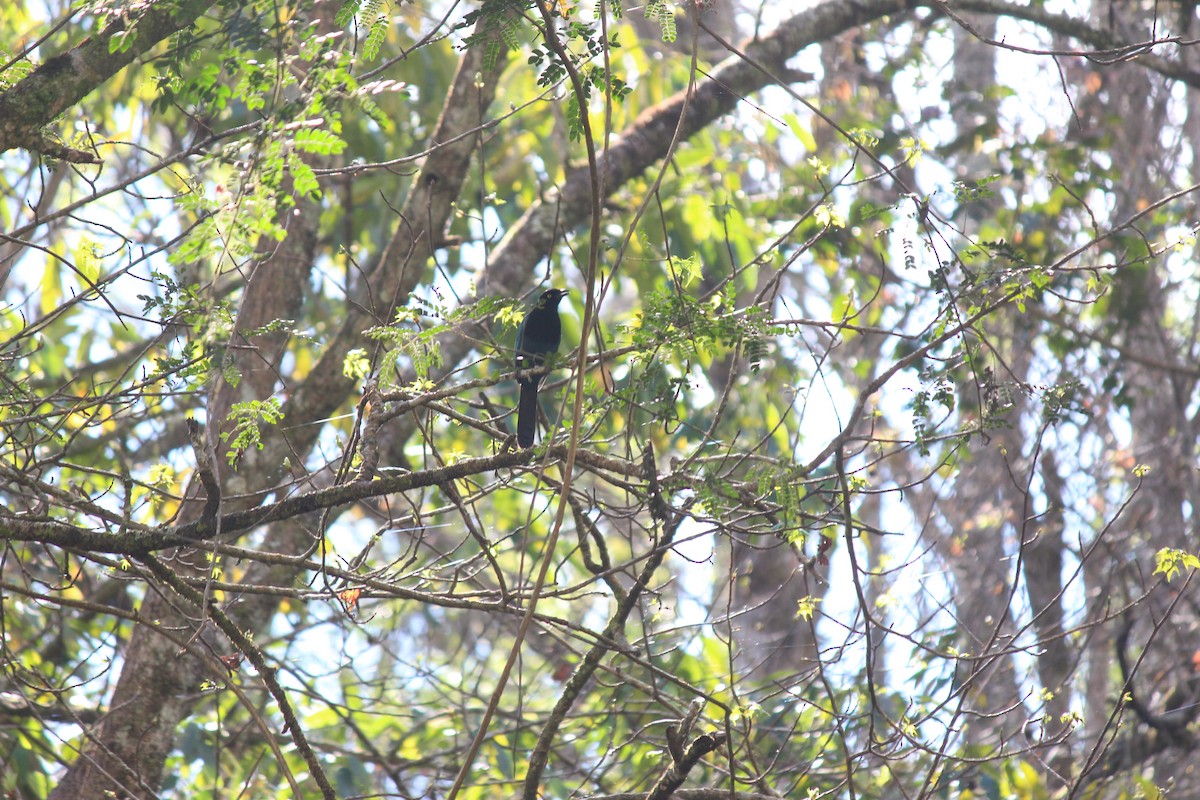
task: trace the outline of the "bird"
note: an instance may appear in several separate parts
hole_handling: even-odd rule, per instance
[[[569,293],[564,290],[552,288],[542,293],[538,299],[527,311],[517,331],[515,346],[516,355],[515,362],[517,370],[532,369],[545,363],[547,356],[557,351],[561,340],[561,322],[558,311],[559,302]],[[517,440],[520,448],[532,447],[535,437],[538,406],[537,395],[543,376],[518,378],[520,389],[517,422]]]

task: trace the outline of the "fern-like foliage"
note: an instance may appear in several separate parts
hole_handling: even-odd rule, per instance
[[[364,46],[363,54],[366,61],[372,61],[377,57],[387,33],[388,27],[387,17],[383,12],[383,0],[367,0],[362,16],[364,21],[369,21],[370,27]]]
[[[361,0],[345,0],[335,16],[334,22],[337,27],[346,27],[355,18],[361,5]]]
[[[368,61],[372,61],[376,59],[388,31],[388,20],[386,15],[379,14],[371,24],[371,27],[364,45],[364,58]]]
[[[348,26],[355,19],[361,20],[361,24],[369,27],[363,50],[363,57],[369,61],[377,57],[388,31],[388,16],[384,10],[384,0],[345,0],[335,15],[335,24],[340,27]]]
[[[597,0],[594,11],[594,15],[598,20],[604,12],[606,5],[613,17],[618,20],[623,18],[624,10],[621,4],[621,0]]]
[[[486,0],[479,9],[466,15],[461,27],[474,25],[478,31],[467,37],[464,43],[467,47],[480,46],[485,47],[483,65],[484,69],[489,71],[494,69],[501,54],[521,47],[521,40],[523,13],[530,8],[530,4],[521,0]]]
[[[645,13],[648,18],[654,18],[658,20],[660,26],[662,42],[672,43],[676,40],[677,32],[674,11],[665,0],[648,0],[645,9]]]

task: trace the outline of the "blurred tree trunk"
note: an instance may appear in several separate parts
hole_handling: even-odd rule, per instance
[[[148,594],[137,613],[158,625],[134,625],[109,709],[87,738],[82,752],[51,796],[56,800],[116,797],[158,798],[166,755],[174,745],[176,730],[200,696],[200,683],[206,679],[220,682],[226,675],[217,658],[231,653],[231,646],[207,622],[207,613],[164,589]],[[252,333],[275,320],[298,319],[315,254],[317,209],[309,204],[296,215],[291,208],[278,221],[289,229],[286,240],[265,246],[251,266],[236,319],[233,343],[227,353],[227,367],[241,376],[236,384],[219,380],[209,397],[206,445],[212,469],[223,478],[221,514],[255,503],[253,492],[266,488],[254,480],[271,469],[246,463],[240,473],[227,469],[220,432],[234,402],[269,398],[276,392],[279,366],[287,350],[286,333]],[[216,565],[206,560],[206,552],[186,548],[163,554],[163,561],[182,577],[203,580]],[[273,615],[277,599],[259,596],[238,611],[245,630],[263,631]],[[180,517],[181,523],[196,521],[203,515],[206,497],[198,479],[193,481]],[[291,569],[259,569],[263,576],[289,583]],[[312,533],[295,524],[285,528],[303,544],[312,540]]]

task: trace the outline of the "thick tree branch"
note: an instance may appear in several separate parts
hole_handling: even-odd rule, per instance
[[[946,5],[931,1],[872,0],[852,3],[825,2],[791,17],[765,38],[743,46],[750,62],[734,55],[722,62],[704,79],[697,83],[694,98],[683,123],[682,136],[688,139],[734,108],[741,99],[795,74],[786,64],[801,48],[832,39],[845,31],[923,6],[944,12]],[[533,205],[507,233],[478,280],[480,297],[494,292],[489,287],[524,286],[535,265],[548,254],[558,232],[582,225],[590,212],[590,173],[586,165],[571,170],[561,186],[544,200]],[[1168,77],[1174,78],[1193,86],[1200,86],[1200,73],[1148,52],[1146,43],[1121,42],[1109,32],[1080,19],[998,0],[963,0],[954,4],[954,9],[1022,19],[1099,49],[1097,55],[1080,51],[1080,57],[1132,59]],[[665,155],[688,98],[682,91],[645,112],[599,157],[599,171],[606,176],[605,197],[610,196]]]
[[[704,707],[704,701],[697,697],[692,703],[687,716],[676,725],[672,725],[667,728],[668,749],[672,762],[646,796],[646,800],[669,800],[682,785],[691,769],[706,755],[722,746],[726,740],[726,734],[722,732],[700,735],[684,745]]]
[[[362,296],[355,297],[335,337],[329,343],[303,385],[297,388],[283,410],[289,418],[320,419],[331,415],[356,387],[343,373],[343,365],[347,352],[362,345],[361,331],[370,326],[391,323],[394,309],[404,304],[414,288],[427,278],[428,261],[442,243],[454,203],[459,198],[479,136],[463,134],[481,130],[482,116],[492,102],[505,61],[499,58],[489,71],[484,69],[483,47],[472,47],[464,52],[430,143],[433,148],[416,177],[401,209],[392,238],[370,266],[360,288]],[[318,425],[298,431],[290,443],[299,452],[307,452],[321,431]]]
[[[41,129],[164,39],[188,27],[213,4],[207,0],[160,0],[137,12],[136,18],[121,17],[110,24],[95,37],[90,37],[67,52],[49,59],[30,74],[0,95],[0,153],[20,147],[73,161],[96,160],[82,152],[63,147],[47,139]]]
[[[686,106],[688,111],[680,129],[680,139],[690,138],[735,108],[739,101],[775,82],[775,77],[792,75],[786,62],[805,46],[829,40],[846,31],[913,7],[904,0],[872,0],[852,3],[826,2],[794,15],[765,38],[747,44],[744,49],[757,65],[732,56],[719,64],[708,76],[697,82],[691,99],[684,90],[644,112],[598,159],[598,173],[605,175],[604,191],[607,198],[666,155]],[[573,229],[585,221],[591,211],[591,174],[586,164],[569,171],[561,186],[544,200],[533,204],[505,236],[478,282],[480,296],[502,292],[501,287],[525,285],[536,264],[548,254],[559,231]]]
[[[758,62],[754,65],[735,55],[727,59],[697,83],[691,101],[683,90],[644,112],[598,157],[596,171],[604,176],[603,199],[610,197],[666,155],[686,107],[680,140],[692,137],[735,108],[739,101],[771,84],[797,76],[786,64],[802,48],[834,37],[856,27],[915,6],[905,0],[873,0],[861,3],[825,3],[790,18],[764,39],[746,44],[746,52]],[[530,284],[537,265],[550,254],[560,232],[577,228],[590,217],[592,201],[592,172],[586,164],[569,171],[562,185],[529,207],[506,234],[477,276],[477,297],[511,296]],[[449,374],[488,332],[482,324],[439,336],[438,347],[442,351],[445,374]]]
[[[99,553],[141,554],[185,544],[196,545],[217,533],[231,537],[269,523],[281,521],[371,498],[433,486],[487,472],[517,467],[535,460],[540,451],[512,450],[497,455],[461,460],[439,468],[346,483],[292,497],[264,506],[227,513],[212,519],[200,519],[173,528],[127,531],[112,533],[87,529],[47,520],[29,520],[19,517],[0,517],[0,541],[19,542],[34,542]],[[636,466],[617,458],[581,451],[577,460],[582,464],[628,476],[640,474]],[[550,457],[566,459],[566,447],[556,446],[549,449]]]
[[[982,41],[997,47],[1028,53],[1086,58],[1099,66],[1106,66],[1133,61],[1168,78],[1180,81],[1192,87],[1200,87],[1200,73],[1178,62],[1154,54],[1154,49],[1165,46],[1176,47],[1185,46],[1178,37],[1173,37],[1135,42],[1122,41],[1112,30],[1104,26],[1092,24],[1089,20],[1051,12],[1036,6],[1019,5],[999,0],[956,0],[953,6],[934,0],[920,3],[945,13]],[[998,41],[981,36],[957,12],[980,13],[1032,22],[1050,32],[1075,39],[1093,49],[1069,52],[1023,47],[1009,41]]]

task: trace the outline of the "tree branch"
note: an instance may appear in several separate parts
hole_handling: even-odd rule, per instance
[[[661,565],[680,524],[684,518],[683,513],[672,513],[662,524],[662,539],[644,563],[633,586],[619,604],[600,637],[588,651],[575,671],[570,677],[539,735],[538,740],[530,754],[524,785],[523,797],[527,800],[536,800],[540,795],[541,777],[548,763],[549,754],[560,726],[575,703],[579,699],[606,655],[611,651],[613,642],[621,639],[627,621],[642,594],[651,584],[654,574]],[[644,463],[645,473],[641,476],[648,482],[657,475],[652,449],[648,449]]]
[[[151,572],[186,601],[205,610],[211,619],[230,641],[252,664],[277,704],[284,719],[284,732],[290,734],[295,745],[307,765],[325,800],[334,800],[336,795],[320,762],[313,751],[307,739],[284,690],[276,677],[277,669],[268,665],[261,650],[253,644],[249,637],[237,627],[221,609],[211,602],[205,607],[205,596],[190,586],[158,559],[148,556],[144,562]]]
[[[170,0],[159,0],[148,8],[138,11],[136,18],[120,17],[94,37],[89,37],[71,50],[50,59],[0,95],[0,153],[19,147],[74,161],[99,163],[91,154],[57,145],[41,132],[55,117],[74,106],[85,97],[162,40],[188,27],[212,5],[208,0],[187,0],[181,3]]]
[[[684,742],[689,735],[704,706],[704,701],[700,698],[695,698],[692,703],[687,716],[677,725],[672,725],[667,728],[668,749],[673,763],[664,772],[649,793],[645,796],[647,800],[669,800],[680,787],[693,767],[706,755],[722,746],[726,740],[726,734],[722,732],[699,735],[685,746]]]

